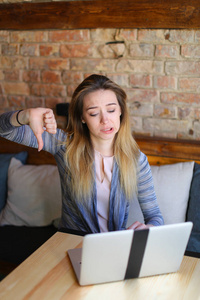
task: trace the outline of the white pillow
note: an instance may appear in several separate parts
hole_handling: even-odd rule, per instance
[[[12,158],[8,171],[8,194],[7,203],[0,215],[0,225],[33,226],[46,226],[52,223],[56,219],[61,217],[61,191],[60,180],[57,166],[49,165],[42,165],[38,166],[34,165],[23,165],[19,160]]]
[[[189,196],[190,187],[193,174],[194,162],[185,162],[181,163],[158,166],[151,166],[152,173],[154,185],[155,190],[159,207],[163,216],[165,224],[170,224],[182,222],[185,222]],[[127,227],[134,223],[133,222],[137,221],[144,222],[143,216],[138,202],[136,198],[130,206],[130,210]]]
[[[190,187],[193,174],[194,162],[185,162],[181,163],[159,166],[151,166],[152,173],[154,184],[156,194],[159,206],[164,219],[165,224],[171,224],[176,223],[185,222],[188,203]]]

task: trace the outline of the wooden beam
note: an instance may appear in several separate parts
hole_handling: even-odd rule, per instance
[[[150,0],[90,0],[86,1],[75,1],[55,2],[33,3],[22,3],[0,4],[0,30],[23,30],[46,29],[66,29],[97,28],[121,28],[178,29],[196,29],[200,28],[200,1],[198,0]]]

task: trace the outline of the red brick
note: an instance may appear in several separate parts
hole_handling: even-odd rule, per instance
[[[4,78],[4,74],[3,70],[0,70],[0,80],[3,80]]]
[[[100,52],[100,57],[107,59],[112,59],[117,58],[116,54],[110,46],[111,45],[100,45],[98,48],[99,54]]]
[[[71,60],[70,69],[74,71],[78,71],[87,72],[91,71],[93,73],[98,72],[114,72],[115,70],[115,68],[116,60],[100,59],[81,59],[75,58],[77,59],[72,58]]]
[[[19,54],[19,45],[17,44],[2,44],[2,50],[1,50],[3,55],[13,56]]]
[[[0,96],[0,108],[4,108],[5,109],[8,105],[6,97],[2,96]],[[0,109],[0,113],[6,112],[4,110]],[[1,85],[0,87],[0,95],[1,93]]]
[[[116,39],[116,35],[117,31],[116,29],[106,29],[96,28],[98,29],[94,29],[90,30],[91,36],[91,40],[94,42],[107,42],[114,41]]]
[[[21,55],[26,56],[38,56],[39,54],[39,45],[37,44],[23,44],[22,46],[21,44],[20,51]]]
[[[145,44],[141,43],[139,44],[131,44],[130,47],[130,56],[132,57],[136,57],[140,56],[145,57],[153,57],[154,55],[154,45],[150,44]]]
[[[178,135],[177,132],[173,131],[174,132],[170,131],[172,132],[165,132],[157,131],[153,133],[153,136],[161,138],[159,137],[168,138],[176,139]]]
[[[177,84],[176,83],[177,81],[176,77],[170,76],[154,76],[154,88],[163,89],[176,89]]]
[[[148,117],[153,116],[153,104],[140,102],[139,101],[135,101],[133,102],[129,102],[129,110],[131,117],[133,116],[137,116]]]
[[[185,119],[189,117],[190,117],[193,112],[193,109],[192,111],[191,106],[186,106],[188,107],[178,107],[177,114],[178,112],[178,118],[181,119]]]
[[[199,120],[200,118],[200,108],[193,108],[194,114],[193,118]]]
[[[10,107],[14,107],[15,109],[24,108],[25,108],[25,96],[8,96],[8,102]]]
[[[30,68],[33,69],[42,69],[59,70],[68,70],[69,68],[69,61],[68,59],[52,58],[34,57],[36,58],[30,58],[29,64],[30,62]]]
[[[164,133],[173,132],[184,132],[188,131],[189,126],[188,121],[184,120],[166,119],[156,118],[158,119],[149,118],[145,118],[144,121],[144,129],[153,132],[160,132]]]
[[[9,31],[1,30],[0,31],[0,42],[9,42]]]
[[[31,94],[35,96],[43,96],[60,97],[64,97],[66,96],[66,92],[65,87],[61,85],[57,85],[51,84],[52,85],[44,84],[33,84],[31,88]]]
[[[151,103],[155,103],[159,102],[159,95],[158,91],[154,90],[146,89],[139,89],[135,88],[137,89],[126,89],[127,94],[129,103],[130,102],[134,102],[137,101],[142,103],[145,102]]]
[[[145,29],[139,29],[138,32],[138,40],[141,41],[154,43],[152,42],[161,42],[165,41],[165,39],[164,30],[158,29],[159,30]]]
[[[182,50],[181,52],[182,56],[190,58],[200,58],[200,45],[183,45],[181,50]]]
[[[11,42],[23,43],[27,43],[33,42],[31,43],[40,42],[46,42],[48,38],[48,34],[47,31],[12,31],[10,32],[11,38]]]
[[[5,76],[5,80],[8,81],[19,81],[20,77],[20,73],[19,70],[5,70],[4,72]]]
[[[143,132],[143,122],[142,117],[138,117],[134,116],[135,117],[132,117],[130,121],[131,127],[132,132],[135,133],[139,133]]]
[[[61,73],[59,72],[54,71],[50,71],[46,70],[48,71],[43,71],[41,75],[42,81],[42,82],[47,83],[52,83],[56,84],[57,83],[61,83]]]
[[[23,82],[14,83],[13,81],[13,83],[9,82],[5,82],[3,83],[2,83],[5,94],[18,95],[29,95],[30,93],[29,88],[27,84]]]
[[[59,30],[54,31],[50,31],[49,34],[49,41],[52,42],[71,42],[84,41],[89,41],[90,37],[89,32],[90,31],[86,29],[84,30],[63,30],[59,31]]]
[[[168,33],[168,37],[167,39],[171,42],[184,44],[194,42],[194,31],[192,30],[170,30]]]
[[[136,41],[137,37],[137,29],[121,29],[117,31],[115,39],[117,40],[121,40],[119,41],[124,40],[129,42],[132,41]]]
[[[178,104],[183,103],[191,105],[194,104],[199,104],[200,102],[200,96],[199,94],[187,93],[161,93],[161,102],[165,103],[169,103]]]
[[[63,103],[63,98],[53,97],[54,98],[50,97],[46,97],[45,99],[45,103],[46,107],[50,108],[55,109],[56,105],[59,103]]]
[[[73,93],[77,86],[77,84],[72,84],[72,83],[68,85],[67,88],[67,96],[70,97],[71,97]]]
[[[199,119],[198,121],[194,121],[194,128],[195,136],[199,138],[197,139],[200,140],[200,126]]]
[[[44,97],[39,97],[29,96],[31,97],[27,97],[26,100],[26,107],[28,108],[41,107],[45,107],[45,101]]]
[[[22,77],[23,81],[28,82],[40,82],[40,71],[32,70],[24,70],[22,74]]]
[[[199,92],[200,90],[200,78],[196,78],[192,77],[194,78],[179,78],[179,88],[184,91],[192,91],[197,92],[195,91]]]
[[[39,49],[40,51],[40,55],[43,56],[59,56],[59,52],[60,46],[59,44],[43,44],[45,45],[40,45]]]
[[[120,73],[115,74],[109,73],[107,75],[111,80],[119,85],[119,86],[124,87],[129,87],[129,76],[128,74]]]
[[[163,61],[144,60],[131,60],[123,59],[118,61],[116,67],[116,71],[120,72],[143,73],[151,73],[149,74],[156,73],[163,73],[164,65]]]
[[[195,42],[199,43],[200,41],[200,30],[196,30],[195,33]]]
[[[10,68],[9,69],[13,67],[13,62],[12,57],[5,56],[1,56],[0,59],[0,68],[2,69],[6,69]]]
[[[27,69],[28,67],[28,57],[13,56],[12,59],[13,63],[12,61],[13,68],[20,69]]]
[[[81,83],[82,79],[83,81],[83,74],[79,72],[64,71],[62,74],[62,80],[64,84],[66,84],[70,82],[75,83],[79,83],[77,84]]]
[[[68,57],[85,57],[89,56],[91,45],[89,44],[69,44],[67,45],[61,45],[60,48],[60,53],[61,57],[65,58]]]
[[[152,76],[150,75],[135,74],[131,74],[133,75],[130,75],[130,85],[133,87],[152,87]]]
[[[199,75],[200,71],[200,62],[196,61],[178,61],[168,62],[167,60],[166,65],[166,73],[169,74],[186,75]]]
[[[179,46],[175,45],[156,45],[156,49],[155,56],[159,57],[168,58],[177,58],[179,56],[180,48]]]
[[[115,44],[110,44],[110,48],[112,49],[115,54],[115,58],[119,58],[124,56],[125,52],[125,50],[126,48],[124,43],[113,43]]]
[[[175,107],[170,105],[169,106],[157,104],[154,107],[154,115],[155,117],[168,118],[174,118],[176,115],[176,111]]]

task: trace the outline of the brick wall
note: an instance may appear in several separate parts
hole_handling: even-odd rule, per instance
[[[130,111],[132,128],[134,132],[148,135],[165,136],[175,138],[187,138],[200,140],[200,126],[199,122],[200,112],[200,76],[200,31],[190,30],[143,30],[103,29],[89,30],[80,30],[24,31],[0,31],[0,112],[29,107],[43,106],[55,108],[56,103],[69,102],[74,89],[85,77],[92,73],[98,73],[105,74],[124,88],[127,92]],[[64,127],[63,118],[58,118],[59,127]]]

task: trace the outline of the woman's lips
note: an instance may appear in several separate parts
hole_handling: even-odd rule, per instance
[[[100,131],[107,134],[108,133],[112,133],[114,129],[112,128],[114,127],[108,127],[110,128],[103,129]]]

